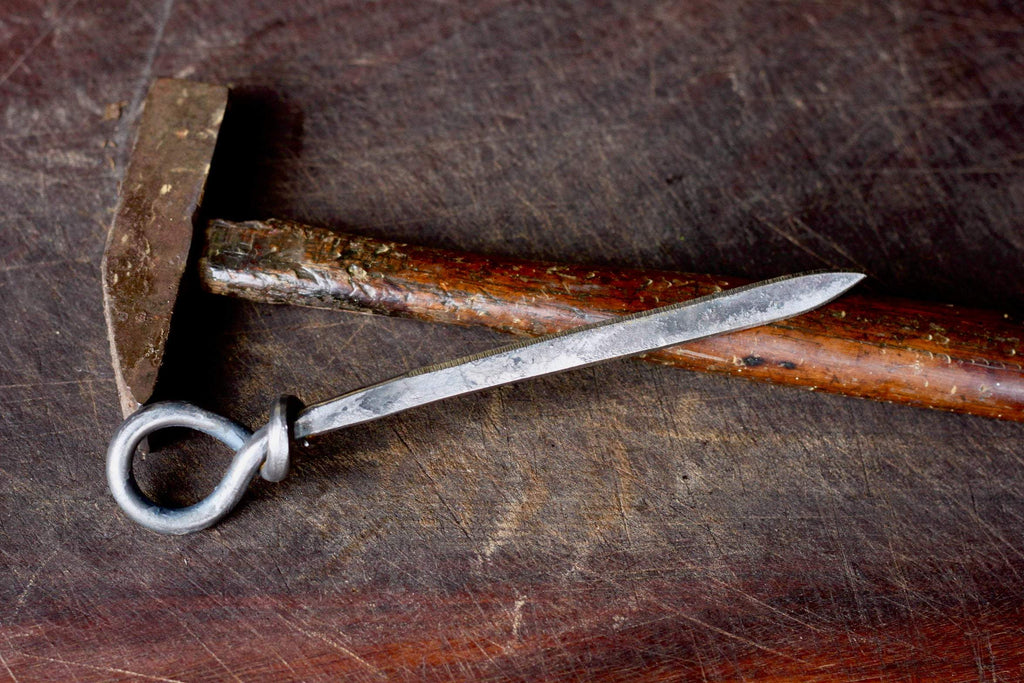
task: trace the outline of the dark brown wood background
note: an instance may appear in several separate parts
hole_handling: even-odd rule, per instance
[[[0,570],[0,680],[217,680],[610,679],[995,681],[1024,680],[1024,426],[618,362],[426,407],[318,441],[282,485],[257,483],[237,513],[212,531],[183,538],[161,538],[126,521],[105,491],[102,453],[119,416],[102,317],[99,260],[142,99],[152,77],[171,75],[236,84],[246,121],[232,128],[210,195],[212,212],[235,219],[276,215],[396,240],[520,257],[761,277],[812,268],[854,268],[871,275],[865,291],[1024,312],[1024,11],[1018,2],[451,2],[6,0],[0,14]],[[281,391],[316,400],[426,364],[501,343],[492,332],[257,305],[188,293],[162,390],[257,426]],[[206,440],[184,441],[146,458],[140,477],[167,502],[194,500],[229,458]]]

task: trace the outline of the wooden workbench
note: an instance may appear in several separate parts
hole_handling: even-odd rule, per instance
[[[850,268],[871,276],[863,291],[1024,312],[1024,12],[1013,3],[903,2],[382,2],[7,1],[0,16],[0,442],[0,681],[558,679],[990,681],[1024,678],[1024,425],[854,400],[622,361],[428,406],[317,441],[283,484],[256,483],[238,512],[213,530],[182,538],[159,537],[128,522],[106,492],[102,451],[120,418],[102,315],[99,260],[144,95],[152,78],[169,75],[232,84],[251,116],[234,130],[234,172],[210,187],[210,211],[230,218],[280,216],[389,239],[524,258],[714,273],[752,279],[815,268]],[[313,401],[420,366],[502,343],[495,333],[402,320],[254,305],[191,292],[160,390],[257,426],[282,391]],[[206,439],[184,440],[145,458],[140,477],[166,502],[187,502],[215,481],[229,456]]]

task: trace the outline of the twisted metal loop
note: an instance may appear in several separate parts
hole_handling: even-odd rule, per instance
[[[108,484],[116,501],[129,517],[146,528],[165,534],[186,534],[209,527],[226,515],[237,505],[256,473],[268,460],[268,453],[272,454],[270,473],[282,480],[288,471],[289,443],[281,439],[281,432],[287,438],[291,431],[288,411],[289,399],[285,397],[275,403],[270,424],[252,433],[233,421],[185,402],[163,402],[146,406],[128,418],[115,433],[107,450],[106,465]],[[218,440],[236,452],[227,471],[212,493],[198,503],[182,508],[164,508],[148,498],[138,487],[133,471],[133,461],[137,447],[145,437],[157,431],[173,427],[183,427],[202,432]],[[269,436],[271,432],[275,435],[272,445]]]
[[[260,474],[263,479],[273,482],[280,482],[286,477],[289,471],[293,438],[293,430],[294,416],[302,406],[296,397],[288,395],[284,395],[272,403],[269,419],[267,425],[267,450],[266,457],[260,469]]]

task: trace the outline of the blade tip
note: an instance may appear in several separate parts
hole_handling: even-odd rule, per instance
[[[817,274],[822,280],[822,289],[829,292],[829,299],[830,301],[844,294],[865,279],[866,275],[862,273],[851,271],[824,271]]]
[[[852,286],[857,284],[866,278],[866,274],[853,271],[833,271],[831,274],[840,280],[847,283]]]

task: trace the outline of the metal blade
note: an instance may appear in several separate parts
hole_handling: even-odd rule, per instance
[[[121,186],[121,197],[108,238],[102,265],[104,307],[117,387],[123,413],[126,417],[146,402],[154,391],[181,279],[185,270],[193,234],[193,219],[201,200],[229,92],[226,87],[162,78],[154,83],[147,98],[131,159]]]
[[[418,406],[496,386],[645,352],[719,334],[747,329],[805,313],[834,299],[865,277],[859,273],[837,272],[792,276],[741,287],[698,299],[627,316],[524,342],[422,369],[305,409],[295,421],[295,438],[302,438],[372,420]]]

